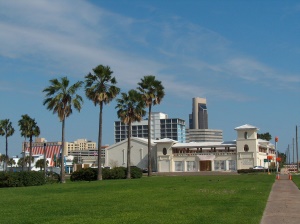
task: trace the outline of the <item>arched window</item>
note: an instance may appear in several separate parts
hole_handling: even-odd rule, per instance
[[[244,134],[244,138],[247,139],[248,139],[248,133],[246,131]]]
[[[163,148],[163,155],[166,155],[167,153],[167,149],[165,148]]]
[[[249,151],[249,147],[246,143],[244,146],[244,151],[247,152]]]

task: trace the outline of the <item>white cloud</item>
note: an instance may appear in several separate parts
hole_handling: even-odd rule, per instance
[[[236,94],[233,90],[224,88],[216,90],[212,87],[205,87],[200,79],[207,78],[212,74],[221,79],[225,77],[231,77],[236,80],[245,80],[253,82],[258,85],[267,85],[272,81],[274,85],[278,85],[299,82],[299,77],[294,75],[284,76],[254,59],[250,59],[231,49],[233,43],[215,32],[203,27],[187,22],[180,18],[166,18],[160,23],[150,20],[138,20],[107,11],[86,1],[59,1],[35,0],[19,1],[13,0],[0,2],[0,19],[0,42],[5,44],[0,45],[0,55],[9,58],[18,58],[24,63],[36,65],[48,68],[45,75],[61,73],[78,77],[82,77],[99,64],[109,65],[117,77],[119,85],[126,89],[134,88],[142,76],[150,74],[162,75],[166,89],[175,95],[182,95],[187,98],[197,95],[205,96],[212,95],[224,98],[239,100],[250,100],[243,93]],[[192,82],[182,83],[177,77],[183,74],[175,71],[170,72],[170,68],[177,66],[186,66],[195,72],[184,76],[193,76]]]

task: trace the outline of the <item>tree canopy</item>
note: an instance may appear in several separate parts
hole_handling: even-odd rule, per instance
[[[267,133],[258,133],[257,136],[258,139],[261,139],[269,141],[273,138],[272,137],[269,132],[265,132]]]

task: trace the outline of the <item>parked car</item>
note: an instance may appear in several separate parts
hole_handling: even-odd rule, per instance
[[[253,169],[266,169],[262,166],[254,166]]]

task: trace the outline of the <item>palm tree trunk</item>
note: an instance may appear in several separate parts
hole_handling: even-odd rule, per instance
[[[31,171],[31,165],[32,151],[32,134],[30,137],[30,149],[29,160],[29,164],[28,171]]]
[[[23,156],[22,167],[22,171],[24,171],[25,163],[25,159],[26,145],[26,139],[25,137],[24,143],[24,147]]]
[[[5,167],[5,171],[7,171],[7,167],[8,157],[8,138],[6,134],[5,138],[6,136],[6,156]]]
[[[102,157],[101,153],[102,137],[102,115],[103,107],[103,103],[101,100],[100,104],[99,121],[98,139],[98,173],[97,180],[102,180],[102,174],[101,157]]]
[[[152,104],[149,105],[148,123],[148,177],[152,176],[152,169],[151,152],[151,111],[152,107],[151,109]]]
[[[61,183],[65,183],[65,176],[64,163],[65,149],[64,144],[65,138],[64,134],[65,128],[65,117],[62,121],[62,143],[61,158]]]
[[[128,138],[127,153],[127,179],[131,179],[131,175],[130,164],[131,163],[130,159],[131,143],[131,122],[129,122],[128,125]]]

